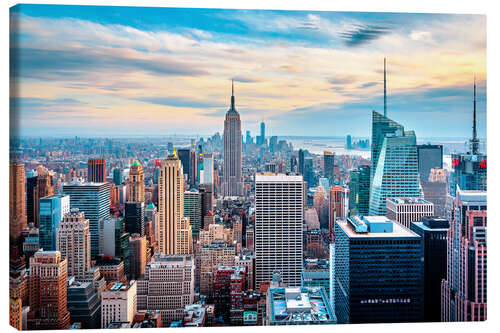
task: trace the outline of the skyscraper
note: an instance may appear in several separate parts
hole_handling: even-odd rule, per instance
[[[335,254],[334,258],[335,272],[335,308],[339,323],[372,323],[415,322],[423,320],[423,295],[421,255],[421,238],[414,232],[382,216],[366,216],[362,219],[356,216],[352,216],[344,220],[337,220],[335,226]]]
[[[129,242],[129,249],[130,271],[130,279],[134,280],[137,279],[144,274],[147,261],[146,262],[146,257],[147,243],[146,236],[142,236],[136,233],[130,235]]]
[[[323,155],[324,161],[324,177],[328,179],[330,184],[333,184],[334,180],[334,166],[335,154],[331,152],[327,151],[324,151]],[[325,190],[327,190],[326,187]]]
[[[477,136],[476,119],[476,85],[474,81],[473,113],[473,134],[470,143],[470,151],[465,154],[452,154],[452,169],[453,171],[450,176],[450,195],[455,196],[457,184],[461,190],[472,190],[487,191],[487,156],[479,151],[479,140]]]
[[[190,224],[192,228],[193,235],[197,236],[201,228],[202,224],[202,195],[199,191],[192,190],[184,192],[184,216],[189,217]]]
[[[334,238],[334,234],[335,222],[336,218],[345,219],[346,212],[345,210],[347,190],[340,186],[331,186],[329,190],[329,233],[332,241]]]
[[[315,186],[315,179],[314,174],[313,161],[312,157],[305,157],[304,162],[304,175],[303,173],[304,180],[307,184],[308,189]]]
[[[447,235],[447,276],[441,285],[441,321],[482,321],[487,319],[487,245],[486,241],[487,223],[487,199],[486,192],[473,190],[461,190],[458,186],[452,206],[450,226]]]
[[[175,151],[163,161],[160,173],[158,194],[159,193],[158,207],[159,219],[159,252],[165,254],[177,254],[177,248],[176,239],[178,235],[178,231],[182,222],[184,207],[184,189],[183,170],[181,162],[178,158]]]
[[[234,82],[233,85],[230,108],[226,114],[224,124],[224,149],[223,158],[224,162],[223,177],[223,196],[240,196],[243,194],[242,173],[242,160],[241,151],[242,147],[241,138],[241,122],[239,113],[235,110],[234,87]]]
[[[68,329],[70,325],[70,314],[67,309],[67,260],[62,258],[59,251],[38,251],[30,259],[29,294],[30,300],[28,318],[28,330],[53,329]]]
[[[425,200],[419,198],[415,199],[411,198],[386,198],[386,214],[387,218],[403,225],[407,228],[411,228],[411,223],[421,221],[423,216],[434,216],[434,208],[433,204]]]
[[[429,322],[436,322],[440,321],[441,309],[441,280],[446,279],[447,241],[447,233],[449,226],[448,220],[442,218],[427,216],[423,216],[421,222],[411,222],[411,230],[421,236],[422,240],[422,256],[424,268],[423,271],[424,293],[424,321]]]
[[[37,178],[37,183],[34,190],[33,201],[34,199],[34,219],[35,227],[39,226],[38,222],[39,214],[39,199],[44,198],[42,197],[50,196],[54,195],[54,188],[52,183],[53,179],[48,170],[44,168],[39,170]]]
[[[351,135],[347,135],[346,140],[346,149],[348,150],[352,149],[352,140]]]
[[[127,196],[127,201],[132,202],[145,202],[144,196],[145,190],[144,171],[142,166],[138,160],[135,160],[133,164],[130,169],[129,176],[129,181],[128,190],[129,192]]]
[[[190,155],[191,155],[189,147],[184,149],[178,149],[177,151],[178,157],[181,162],[183,169],[183,174],[188,175],[188,179],[190,179],[191,161]]]
[[[212,153],[208,154],[204,154],[203,157],[203,176],[201,180],[200,178],[200,184],[213,184],[214,182],[214,157]]]
[[[265,142],[265,123],[262,121],[260,124],[260,135],[259,140],[257,144],[259,145],[263,145]]]
[[[79,279],[85,279],[87,274],[90,270],[91,266],[91,245],[89,220],[85,219],[85,215],[77,209],[72,209],[71,212],[65,214],[62,221],[57,229],[57,249],[61,254],[61,258],[67,260],[67,270],[68,276],[73,276]]]
[[[145,211],[144,202],[127,202],[125,205],[125,227],[126,231],[130,234],[138,233],[142,236],[144,236]]]
[[[414,131],[405,131],[402,126],[383,116],[373,111],[372,163],[376,161],[373,165],[371,186],[370,193],[370,200],[369,215],[376,216],[385,215],[386,207],[386,198],[397,197],[403,197],[420,198],[420,189],[418,175],[418,169],[416,137]]]
[[[255,179],[256,213],[255,218],[256,285],[271,280],[273,271],[280,270],[284,282],[290,286],[300,286],[303,255],[302,229],[304,197],[303,177],[280,174],[272,175],[256,174]]]
[[[137,293],[138,295],[137,281],[133,280],[127,283],[113,282],[107,285],[105,290],[101,294],[102,303],[101,304],[101,328],[106,328],[110,322],[132,322],[134,315],[137,311]]]
[[[304,150],[300,149],[299,148],[298,155],[298,173],[302,175],[304,175],[304,162],[305,154]]]
[[[94,159],[90,158],[92,159],[88,159],[88,181],[90,182],[101,183],[106,182],[106,166],[105,159]]]
[[[350,172],[349,193],[349,216],[353,216],[356,215],[362,217],[368,215],[369,209],[370,183],[370,165],[361,165],[358,169]]]
[[[10,189],[9,196],[9,212],[10,236],[16,243],[23,229],[27,226],[27,222],[25,212],[25,177],[24,164],[16,163],[10,163],[9,185]]]
[[[115,168],[113,171],[113,182],[118,186],[122,184],[123,182],[123,169],[119,168]]]
[[[88,183],[76,181],[71,183],[65,183],[63,186],[63,193],[70,195],[70,208],[77,208],[85,214],[85,218],[89,219],[91,238],[91,253],[92,257],[98,256],[99,248],[99,222],[110,216],[110,183]]]
[[[443,145],[436,145],[426,144],[417,146],[418,162],[418,169],[421,182],[422,181],[426,181],[429,179],[429,175],[432,168],[436,168],[443,169]]]
[[[50,196],[39,199],[39,205],[40,209],[39,216],[39,240],[40,248],[42,248],[46,251],[52,251],[56,250],[56,239],[57,229],[66,214],[70,212],[70,197],[67,195],[53,195],[55,196]]]

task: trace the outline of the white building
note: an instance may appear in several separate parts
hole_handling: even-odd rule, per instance
[[[137,282],[133,280],[128,283],[120,283],[116,282],[110,283],[102,293],[101,296],[101,328],[106,328],[110,322],[132,322],[135,314],[137,311]]]
[[[395,221],[409,229],[412,222],[420,222],[423,216],[434,216],[434,205],[430,202],[423,199],[417,198],[386,198],[386,217],[391,220]]]
[[[113,216],[100,221],[99,226],[99,254],[115,256],[115,237],[116,227],[117,223],[123,223],[123,218]]]
[[[144,276],[137,281],[138,287],[138,310],[160,310],[163,323],[168,326],[172,321],[183,319],[185,306],[194,303],[195,271],[194,259],[192,255],[173,255],[155,254],[146,266]]]
[[[214,182],[214,161],[213,154],[204,154],[203,157],[203,175],[200,174],[200,184],[213,184]]]
[[[67,259],[68,276],[74,276],[78,279],[84,279],[91,266],[91,244],[89,220],[85,218],[84,212],[80,212],[78,208],[73,208],[68,214],[64,215],[62,221],[57,229],[56,242],[56,249],[60,252],[63,259]]]
[[[268,174],[256,174],[255,179],[255,205],[256,209],[255,222],[256,286],[265,281],[270,281],[274,270],[280,270],[283,282],[290,286],[300,286],[303,256],[303,232],[302,225],[304,218],[303,214],[304,196],[304,184],[302,175]]]

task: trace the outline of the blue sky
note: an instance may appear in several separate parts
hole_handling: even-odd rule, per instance
[[[82,135],[211,134],[222,130],[224,115],[229,103],[230,80],[235,79],[236,104],[242,118],[242,127],[256,135],[259,121],[265,120],[270,135],[369,136],[371,110],[383,110],[383,57],[388,58],[388,115],[409,129],[414,129],[418,137],[467,137],[471,135],[473,77],[476,76],[479,135],[486,137],[486,21],[484,16],[469,15],[237,10],[39,5],[19,5],[11,8],[11,103],[12,127],[20,135]]]

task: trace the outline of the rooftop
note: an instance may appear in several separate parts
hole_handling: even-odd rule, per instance
[[[280,173],[279,174],[271,173],[260,173],[255,175],[255,181],[258,182],[302,182],[304,178],[300,175],[288,175]]]
[[[387,201],[389,201],[395,204],[425,204],[430,205],[433,203],[430,203],[430,202],[420,198],[387,198]]]
[[[336,318],[327,297],[323,287],[295,287],[293,288],[270,288],[268,292],[270,299],[270,314],[271,312],[270,325],[276,325],[314,323],[332,324],[336,323]]]
[[[133,280],[129,281],[131,282],[125,283],[117,282],[113,282],[107,285],[105,289],[105,291],[126,291],[136,282]]]
[[[348,218],[348,221],[344,220],[339,220],[336,222],[340,228],[344,231],[349,238],[416,238],[421,237],[414,232],[398,223],[390,220],[384,216],[366,216],[362,219],[357,216]]]

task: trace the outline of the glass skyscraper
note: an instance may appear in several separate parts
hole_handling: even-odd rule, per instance
[[[366,165],[361,165],[357,170],[353,170],[350,174],[349,191],[349,215],[352,216],[356,215],[360,216],[364,216],[368,215],[369,209],[370,187],[370,166]]]
[[[54,195],[39,199],[39,241],[40,247],[45,251],[56,251],[56,231],[64,215],[70,212],[70,197],[66,195]]]
[[[63,193],[70,195],[70,202],[71,208],[77,208],[85,213],[85,218],[89,219],[90,224],[91,242],[91,253],[92,257],[98,256],[99,246],[99,235],[98,237],[99,222],[110,215],[110,183],[95,183],[73,182],[75,183],[63,184]]]
[[[386,199],[391,197],[420,198],[421,194],[420,190],[418,174],[418,162],[416,138],[414,131],[405,131],[402,126],[385,117],[373,111],[374,116],[372,153],[373,155],[372,164],[376,170],[372,170],[372,177],[370,195],[369,215],[376,216],[385,215]],[[374,150],[373,146],[377,146]]]

